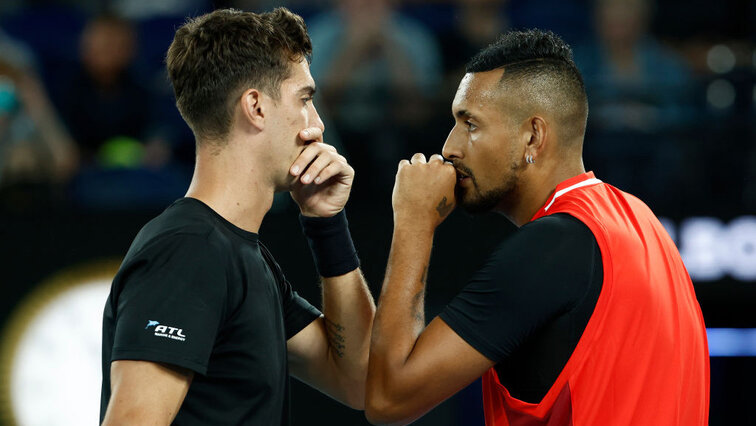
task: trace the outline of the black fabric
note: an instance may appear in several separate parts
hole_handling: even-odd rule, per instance
[[[343,275],[356,269],[360,266],[359,259],[351,237],[345,211],[343,210],[332,217],[326,218],[307,217],[300,214],[300,222],[303,232],[307,238],[319,274],[323,277],[333,277]]]
[[[575,218],[566,214],[554,214],[526,224],[500,245],[462,291],[439,315],[455,332],[483,355],[497,363],[495,367],[501,381],[513,397],[532,403],[540,402],[565,366],[593,312],[603,284],[603,269],[600,251],[594,236],[587,226]]]
[[[286,341],[318,317],[321,313],[296,294],[269,252],[258,240],[258,235],[234,226],[198,200],[186,198],[177,201],[143,228],[133,242],[113,282],[104,312],[103,333],[101,421],[104,416],[110,396],[110,363],[116,360],[144,360],[165,363],[195,371],[195,377],[173,424],[180,425],[236,424],[265,425],[288,424],[289,386]]]

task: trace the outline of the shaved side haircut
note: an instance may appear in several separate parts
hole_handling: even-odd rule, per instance
[[[504,71],[500,83],[503,91],[516,94],[518,108],[522,114],[533,114],[539,109],[544,109],[559,121],[559,126],[562,131],[559,139],[566,143],[581,141],[584,135],[588,111],[588,104],[583,79],[573,60],[571,48],[554,33],[537,30],[508,32],[474,56],[466,66],[466,73],[484,72],[499,69]]]

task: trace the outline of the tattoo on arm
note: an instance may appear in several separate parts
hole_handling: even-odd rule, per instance
[[[448,204],[448,202],[447,197],[444,196],[437,206],[436,209],[440,217],[444,217],[448,215],[451,211],[453,207],[453,205]]]
[[[425,285],[417,294],[413,296],[412,300],[413,310],[413,316],[420,324],[425,325],[424,307],[424,303]],[[425,284],[427,279],[428,265],[425,265],[421,280]]]
[[[424,290],[419,291],[412,299],[413,309],[413,316],[416,321],[424,325],[425,321],[424,314]]]
[[[345,346],[345,339],[343,335],[344,327],[341,325],[332,321],[327,318],[324,318],[327,333],[329,340],[330,345],[333,351],[339,358],[343,358],[344,354]]]

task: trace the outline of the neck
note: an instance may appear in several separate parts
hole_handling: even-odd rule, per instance
[[[529,222],[530,220],[547,201],[559,183],[586,172],[581,158],[579,157],[575,162],[558,166],[547,160],[540,164],[531,164],[521,175],[518,188],[518,200],[512,211],[505,214],[515,225],[519,227]]]
[[[194,174],[186,196],[200,200],[229,222],[244,230],[257,233],[264,217],[272,205],[274,193],[274,187],[261,173],[265,168],[256,163],[249,154],[238,152],[237,145],[230,141],[220,150],[211,146],[198,147]]]

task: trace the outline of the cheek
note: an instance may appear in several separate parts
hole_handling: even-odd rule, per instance
[[[481,145],[476,157],[477,169],[473,169],[476,173],[476,177],[478,180],[478,185],[483,189],[497,186],[507,179],[507,175],[511,168],[511,151],[506,145],[506,141],[504,137],[498,137],[487,141],[487,143]]]

